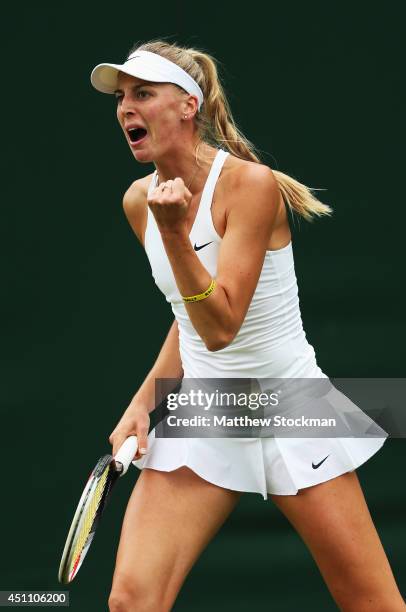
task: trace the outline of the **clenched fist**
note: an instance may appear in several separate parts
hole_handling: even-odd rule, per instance
[[[169,180],[160,184],[150,194],[148,198],[148,205],[154,216],[158,226],[161,231],[170,230],[180,230],[186,226],[186,217],[192,197],[191,193],[184,183],[182,178],[178,177],[173,180]]]

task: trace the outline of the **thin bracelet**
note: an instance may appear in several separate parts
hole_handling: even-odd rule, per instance
[[[214,279],[213,278],[207,290],[203,293],[192,296],[186,297],[182,296],[183,301],[186,302],[194,302],[202,300],[208,297],[213,291],[216,283]]]

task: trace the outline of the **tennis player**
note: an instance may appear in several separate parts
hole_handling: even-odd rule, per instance
[[[306,219],[332,213],[330,208],[316,199],[311,190],[294,179],[261,163],[254,149],[235,124],[212,56],[199,50],[156,40],[134,46],[124,64],[98,64],[90,76],[94,88],[117,97],[117,118],[136,162],[154,164],[156,171],[134,182],[124,194],[123,206],[130,225],[146,252],[156,283],[172,307],[174,319],[156,361],[109,438],[114,454],[128,435],[136,434],[140,445],[133,462],[141,471],[125,512],[109,603],[111,612],[162,612],[170,610],[191,567],[232,511],[244,491],[258,493],[274,501],[306,543],[338,607],[347,612],[396,612],[406,609],[367,506],[355,470],[381,448],[385,438],[310,439],[306,438],[156,438],[154,428],[148,435],[151,411],[155,409],[155,380],[167,378],[311,378],[326,377],[317,364],[313,347],[308,342],[302,325],[287,210]],[[269,121],[269,102],[261,84],[245,79],[253,101],[249,111]]]

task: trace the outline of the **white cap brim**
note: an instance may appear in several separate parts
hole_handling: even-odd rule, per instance
[[[96,66],[91,73],[91,83],[97,90],[103,93],[112,94],[118,89],[118,75],[120,71],[131,76],[139,78],[143,80],[154,82],[168,82],[168,77],[150,67],[140,65],[136,66],[122,65],[116,64],[104,63]]]
[[[118,89],[118,76],[120,72],[146,81],[160,83],[173,83],[178,85],[191,94],[197,97],[199,111],[203,101],[203,93],[200,87],[194,79],[178,65],[159,55],[148,51],[141,50],[137,50],[122,64],[105,63],[99,64],[94,68],[91,74],[91,83],[97,90],[103,93],[112,94]]]

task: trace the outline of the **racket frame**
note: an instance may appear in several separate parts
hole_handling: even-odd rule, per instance
[[[91,473],[85,486],[76,509],[66,540],[58,572],[58,578],[61,583],[68,584],[73,580],[83,562],[94,537],[96,529],[115,482],[126,473],[138,447],[137,437],[132,435],[125,440],[114,457],[110,455],[105,455],[100,458]],[[107,466],[109,470],[105,486],[88,536],[76,562],[71,570],[72,558],[79,533],[93,494]]]
[[[95,534],[96,528],[111,492],[113,486],[122,472],[121,464],[116,465],[114,458],[110,455],[105,455],[99,459],[94,469],[91,473],[85,486],[76,509],[68,534],[62,556],[59,569],[58,576],[59,581],[64,584],[70,583],[74,578],[84,560]],[[72,558],[80,529],[85,518],[87,509],[100,480],[106,468],[108,468],[109,472],[104,490],[92,524],[91,529],[84,546],[73,568],[71,568]]]

